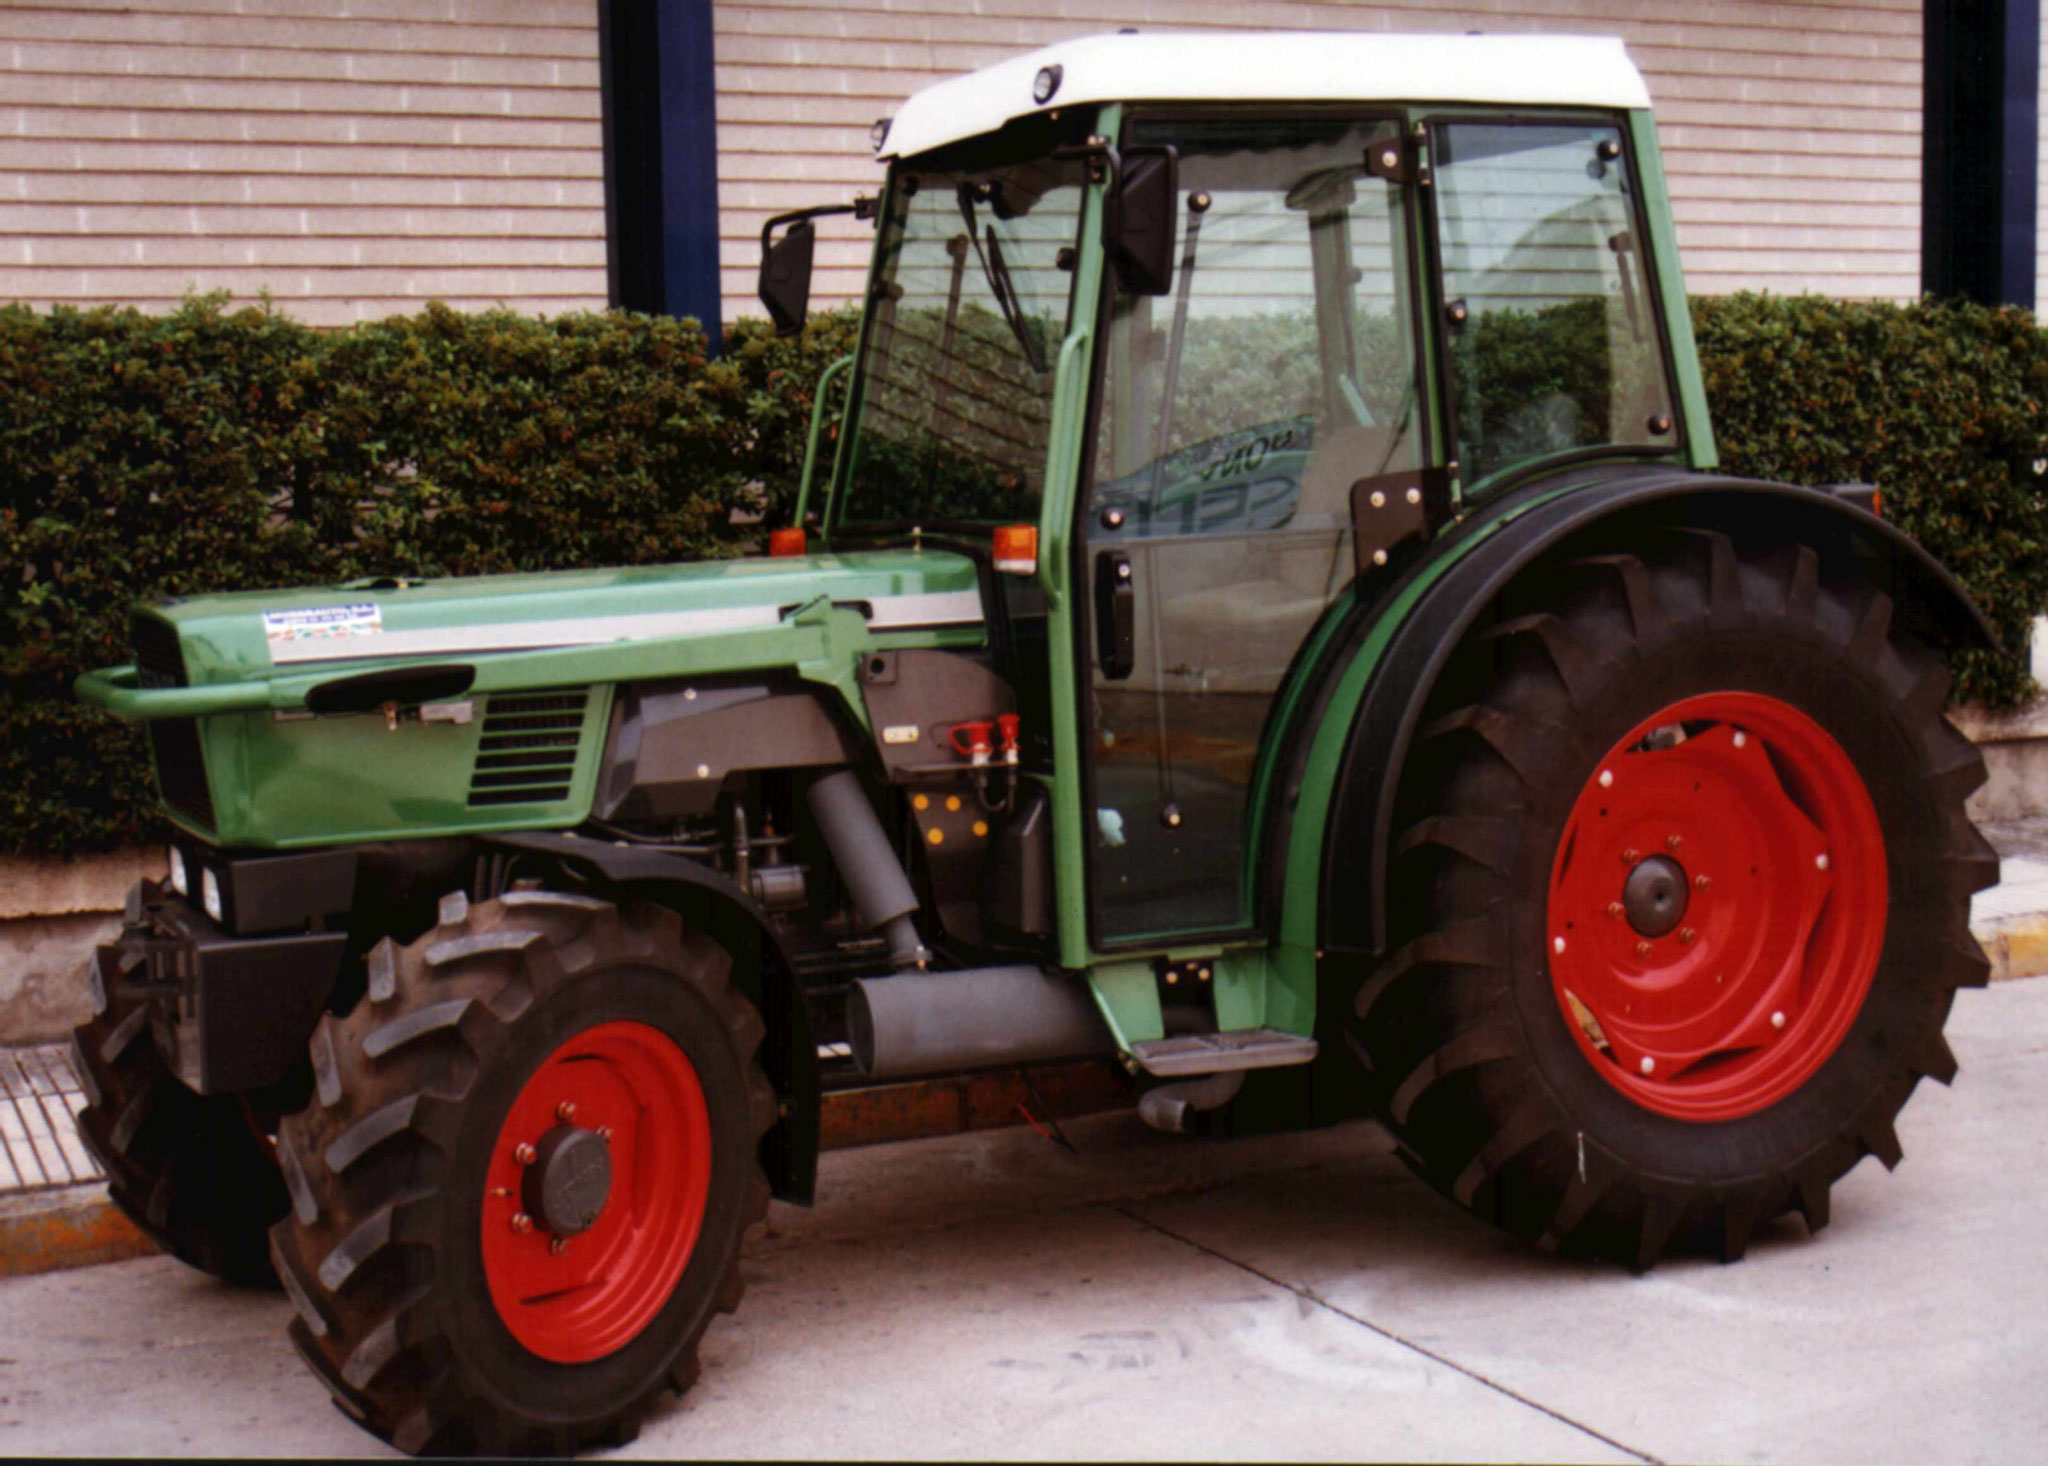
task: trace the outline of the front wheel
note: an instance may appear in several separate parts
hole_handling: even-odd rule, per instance
[[[1889,596],[1801,545],[1739,550],[1725,535],[1697,533],[1658,554],[1595,555],[1516,586],[1499,620],[1459,649],[1403,781],[1391,903],[1398,944],[1359,987],[1350,1039],[1369,1067],[1376,1104],[1416,1170],[1459,1202],[1529,1240],[1646,1268],[1670,1245],[1740,1256],[1757,1224],[1796,1208],[1813,1230],[1827,1222],[1831,1184],[1865,1155],[1901,1159],[1892,1122],[1920,1077],[1954,1075],[1942,1029],[1956,986],[1982,983],[1987,967],[1967,925],[1971,893],[1996,880],[1997,859],[1964,816],[1964,798],[1984,779],[1981,757],[1941,716],[1947,678],[1935,657],[1893,626]]]
[[[298,1311],[291,1337],[343,1408],[374,1432],[413,1453],[557,1454],[629,1439],[657,1396],[695,1382],[698,1342],[713,1313],[737,1306],[741,1235],[765,1213],[769,1191],[755,1152],[776,1111],[773,1092],[755,1062],[762,1021],[732,985],[728,954],[661,907],[546,891],[516,891],[472,909],[458,895],[446,899],[438,929],[403,950],[386,941],[370,954],[368,996],[348,1017],[324,1019],[312,1040],[315,1103],[281,1127],[278,1156],[294,1209],[271,1233],[278,1271]]]

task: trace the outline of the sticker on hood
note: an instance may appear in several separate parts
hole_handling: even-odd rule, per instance
[[[381,609],[376,602],[290,610],[262,613],[267,642],[273,646],[378,634],[382,632]]]

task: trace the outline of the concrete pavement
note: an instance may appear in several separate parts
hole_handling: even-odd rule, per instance
[[[1668,1262],[1646,1277],[1564,1262],[1522,1247],[1442,1202],[1403,1170],[1368,1123],[1302,1136],[1218,1143],[1159,1137],[1122,1115],[1068,1124],[1077,1157],[1022,1129],[828,1154],[816,1210],[778,1207],[748,1253],[749,1298],[707,1336],[701,1385],[658,1411],[623,1457],[1365,1459],[1995,1463],[2037,1459],[2048,1432],[2048,1236],[2048,982],[2015,982],[1960,994],[1948,1031],[1963,1068],[1954,1090],[1923,1085],[1899,1124],[1907,1162],[1892,1176],[1868,1160],[1836,1187],[1833,1225],[1814,1240],[1789,1218],[1762,1233],[1744,1263]],[[0,1450],[10,1454],[360,1455],[382,1449],[338,1414],[283,1340],[284,1300],[232,1292],[159,1257],[0,1282]]]

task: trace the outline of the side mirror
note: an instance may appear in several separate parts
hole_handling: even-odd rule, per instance
[[[806,320],[813,265],[815,228],[808,218],[800,218],[777,240],[770,244],[767,236],[777,221],[771,220],[764,230],[763,251],[757,294],[767,310],[778,335],[786,337],[800,332]]]
[[[1121,292],[1138,295],[1164,295],[1171,291],[1174,264],[1173,255],[1179,192],[1176,150],[1170,147],[1142,147],[1124,151],[1110,225],[1110,256]]]

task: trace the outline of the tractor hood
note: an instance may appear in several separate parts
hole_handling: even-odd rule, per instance
[[[675,565],[413,581],[379,580],[318,589],[236,593],[169,599],[147,608],[138,618],[138,641],[148,638],[147,621],[168,622],[175,630],[187,685],[197,687],[356,667],[394,659],[461,659],[551,648],[657,641],[774,627],[793,612],[821,600],[859,610],[875,632],[979,625],[983,616],[975,564],[963,556],[940,551],[890,550]]]

